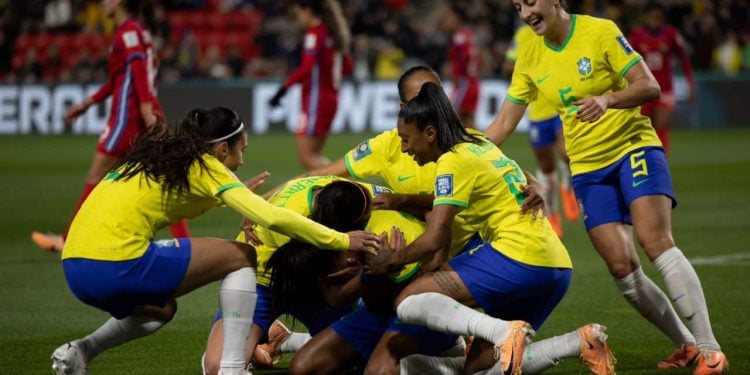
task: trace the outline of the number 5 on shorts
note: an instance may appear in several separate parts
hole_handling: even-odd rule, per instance
[[[639,152],[635,152],[630,155],[630,160],[631,168],[633,172],[633,178],[640,176],[648,176],[648,170],[646,161],[643,157],[646,151],[641,151]]]

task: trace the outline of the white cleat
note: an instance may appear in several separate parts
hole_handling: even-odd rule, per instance
[[[55,350],[51,356],[52,364],[52,368],[56,375],[87,375],[87,360],[82,350],[70,342],[69,342],[62,345]]]

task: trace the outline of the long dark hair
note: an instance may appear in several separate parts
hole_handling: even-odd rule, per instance
[[[201,168],[206,169],[206,165],[201,155],[210,152],[215,140],[233,133],[234,135],[225,140],[231,148],[242,136],[242,132],[238,130],[242,123],[237,113],[230,109],[222,107],[207,109],[197,109],[190,111],[182,122],[170,124],[157,124],[140,136],[133,145],[131,150],[122,160],[120,165],[122,169],[120,175],[122,179],[128,179],[143,173],[151,180],[160,182],[164,192],[172,191],[179,193],[189,191],[190,187],[188,177],[189,170],[196,160]]]
[[[419,72],[424,72],[429,73],[435,76],[437,82],[441,82],[439,76],[432,68],[424,65],[418,65],[410,68],[403,73],[399,78],[397,83],[399,96],[401,103],[405,103],[409,100],[406,99],[406,84],[411,78],[415,74]]]
[[[291,3],[300,7],[310,9],[316,15],[321,18],[324,23],[330,31],[334,39],[334,44],[337,50],[343,52],[348,52],[351,45],[351,32],[340,4],[337,0],[292,0]]]
[[[421,132],[429,125],[435,126],[437,130],[437,142],[438,148],[445,153],[458,143],[467,142],[481,144],[483,140],[467,132],[456,114],[450,101],[441,87],[431,82],[426,82],[422,87],[418,95],[404,105],[400,111],[399,116],[405,123],[414,123]]]
[[[267,264],[267,272],[270,272],[270,286],[274,310],[278,312],[298,306],[321,305],[325,303],[320,288],[319,280],[333,271],[337,260],[342,252],[317,249],[312,245],[296,240],[291,241],[280,247],[273,253]],[[371,202],[370,194],[359,184],[347,181],[336,181],[327,185],[318,193],[312,215],[312,219],[335,230],[344,232],[364,229],[367,223]]]
[[[158,31],[158,27],[154,7],[152,0],[125,0],[124,6],[130,15],[140,18],[143,23],[152,34],[156,34]]]

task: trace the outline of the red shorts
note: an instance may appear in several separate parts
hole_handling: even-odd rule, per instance
[[[451,102],[458,113],[474,113],[478,105],[479,91],[479,80],[475,77],[460,80],[458,84],[453,89],[451,95]]]
[[[674,96],[672,92],[662,92],[660,98],[646,103],[641,106],[641,113],[645,116],[651,116],[656,109],[658,108],[670,110],[674,110],[676,106],[676,101]]]
[[[106,155],[121,158],[130,151],[132,145],[140,133],[144,129],[144,125],[139,121],[118,121],[111,116],[104,130],[100,137],[97,147],[97,151]]]
[[[303,103],[303,109],[299,117],[296,131],[296,135],[302,137],[325,137],[329,134],[337,109],[338,100],[324,100],[318,105],[311,108]]]

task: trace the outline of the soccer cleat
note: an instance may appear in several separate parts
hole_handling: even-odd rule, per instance
[[[31,235],[32,240],[36,245],[44,250],[56,253],[61,253],[64,245],[64,241],[62,235],[49,234],[45,234],[37,231],[33,231]]]
[[[548,219],[551,225],[558,237],[562,238],[564,232],[561,220],[560,215],[559,213],[553,213],[549,214]]]
[[[268,343],[257,345],[254,352],[252,362],[255,368],[273,368],[274,362],[274,357],[279,354],[278,351],[280,345],[287,340],[291,333],[291,332],[280,320],[275,320],[269,328],[268,337]]]
[[[500,364],[503,375],[521,375],[523,357],[526,346],[530,343],[531,339],[535,333],[530,324],[524,321],[510,321],[510,331],[504,340],[500,343],[495,345],[495,358]]]
[[[698,356],[696,366],[692,375],[712,375],[725,373],[729,371],[729,365],[728,360],[723,352],[719,351],[707,350],[701,352]]]
[[[55,350],[51,356],[52,364],[52,368],[56,375],[87,375],[87,360],[82,350],[77,346],[70,342],[67,343],[62,345]]]
[[[657,368],[662,369],[670,369],[683,368],[689,365],[695,361],[698,355],[698,351],[697,347],[693,343],[688,345],[683,345],[679,348],[674,351],[666,360],[662,361],[657,364]]]
[[[581,350],[580,359],[588,366],[592,373],[599,375],[615,375],[615,370],[616,359],[606,342],[607,338],[607,334],[605,333],[606,327],[602,325],[594,323],[590,323],[576,330],[581,341]]]
[[[576,221],[580,216],[580,212],[575,195],[572,189],[561,184],[560,189],[563,212],[567,221]]]

